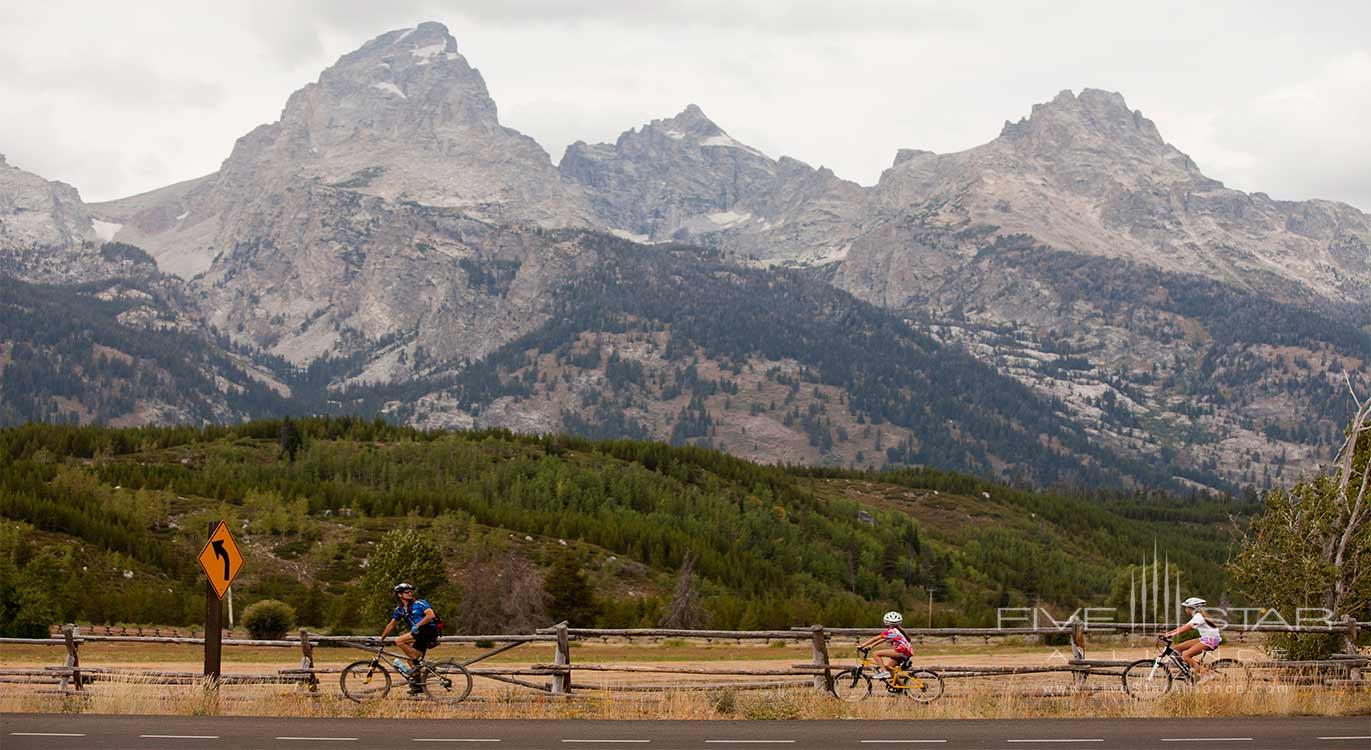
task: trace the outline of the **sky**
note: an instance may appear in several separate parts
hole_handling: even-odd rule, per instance
[[[1328,198],[1371,210],[1371,17],[1371,2],[1074,2],[1070,0],[948,3],[877,0],[676,0],[666,4],[631,0],[432,0],[114,1],[0,0],[0,150],[12,165],[77,186],[89,202],[119,198],[215,171],[242,134],[277,119],[288,96],[341,56],[378,34],[430,20],[446,23],[467,60],[483,74],[504,123],[535,138],[556,162],[572,141],[613,141],[620,132],[695,104],[731,135],[775,157],[788,155],[864,184],[873,184],[901,147],[956,152],[994,139],[1005,120],[1017,120],[1063,89],[1101,88],[1120,92],[1211,177],[1237,188],[1283,199]]]

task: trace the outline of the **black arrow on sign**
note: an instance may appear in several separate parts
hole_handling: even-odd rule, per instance
[[[211,543],[216,557],[223,559],[224,571],[223,579],[226,581],[230,579],[230,563],[229,556],[225,549],[223,540],[216,540]]]

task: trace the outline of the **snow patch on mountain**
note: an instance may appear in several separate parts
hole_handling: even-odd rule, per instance
[[[734,139],[726,134],[720,134],[700,139],[700,146],[722,147],[740,149],[761,156],[761,152]]]
[[[121,229],[123,225],[119,223],[105,221],[98,219],[92,219],[92,226],[97,237],[105,242],[109,242],[113,241],[116,234]]]
[[[716,212],[708,214],[707,217],[711,222],[720,227],[724,228],[738,225],[751,219],[751,214],[747,212],[737,212],[730,210],[731,211]]]

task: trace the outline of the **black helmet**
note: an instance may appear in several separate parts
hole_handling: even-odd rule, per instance
[[[393,592],[397,595],[404,592],[413,592],[415,588],[413,585],[405,582],[397,583],[393,588]]]

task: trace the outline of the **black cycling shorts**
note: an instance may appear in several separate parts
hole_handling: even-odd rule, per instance
[[[417,629],[414,633],[415,637],[415,648],[421,651],[425,651],[437,645],[440,633],[437,627],[431,624],[426,624]]]

